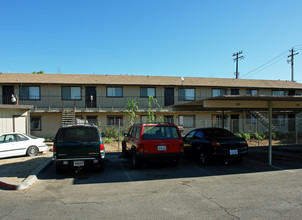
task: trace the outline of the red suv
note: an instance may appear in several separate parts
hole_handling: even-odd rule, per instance
[[[138,168],[142,161],[146,160],[157,159],[164,159],[168,160],[175,166],[179,163],[179,159],[183,152],[183,141],[179,130],[176,125],[168,124],[158,124],[153,123],[151,124],[138,124],[131,126],[122,143],[122,151],[123,157],[130,157],[130,163],[133,168]]]

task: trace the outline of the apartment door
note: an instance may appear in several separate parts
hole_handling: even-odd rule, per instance
[[[12,103],[11,99],[13,94],[14,94],[14,86],[2,86],[2,104],[15,104],[13,103]]]
[[[86,107],[91,108],[96,108],[96,102],[97,104],[96,100],[97,96],[96,95],[96,87],[94,86],[87,86],[86,89]]]
[[[238,133],[239,131],[239,115],[231,115],[231,131],[234,133]]]
[[[165,106],[175,105],[174,104],[174,88],[165,88],[164,98]]]

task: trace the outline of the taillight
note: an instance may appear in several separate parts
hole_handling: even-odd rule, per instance
[[[56,145],[53,145],[53,153],[56,153]]]
[[[216,147],[221,147],[220,143],[217,141],[212,141],[212,145]]]
[[[144,151],[144,145],[143,144],[139,144],[137,149],[139,153],[140,152],[143,153]]]
[[[180,152],[184,152],[184,146],[182,142],[180,145]]]
[[[104,150],[104,145],[102,141],[100,144],[100,151],[103,152]]]
[[[247,146],[248,145],[246,140],[243,141],[245,142],[244,145]]]

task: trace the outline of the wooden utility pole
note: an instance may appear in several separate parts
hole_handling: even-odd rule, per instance
[[[232,54],[234,55],[231,55],[236,57],[233,59],[236,63],[236,70],[235,75],[236,73],[236,79],[240,78],[239,77],[238,66],[238,61],[239,59],[243,59],[245,57],[243,56],[238,56],[240,55],[244,52],[243,51],[239,51],[239,52]]]
[[[291,59],[286,61],[289,63],[291,63],[291,81],[294,81],[294,56],[299,54],[300,53],[295,53],[296,51],[294,49],[293,47],[292,49],[288,51],[291,53],[291,54],[287,57]]]

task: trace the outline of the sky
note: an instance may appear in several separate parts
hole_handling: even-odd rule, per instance
[[[0,0],[0,73],[31,73],[35,71],[43,71],[47,73],[75,74],[142,75],[196,77],[235,78],[235,64],[233,54],[242,50],[244,59],[239,60],[239,78],[254,79],[291,80],[291,65],[287,62],[290,49],[294,48],[299,54],[294,57],[294,80],[302,84],[302,0],[297,0],[80,0]]]

